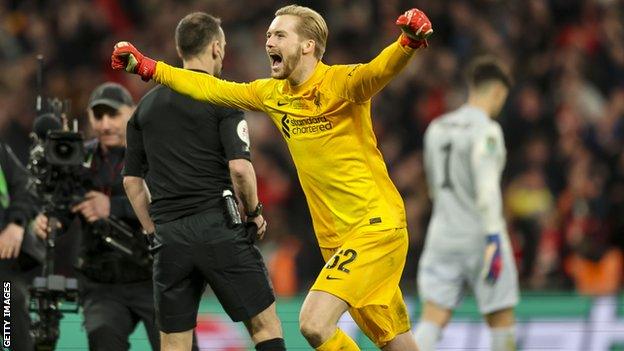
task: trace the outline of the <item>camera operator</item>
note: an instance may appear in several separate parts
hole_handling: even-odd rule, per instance
[[[158,331],[154,323],[154,310],[151,262],[141,263],[107,244],[102,235],[111,221],[124,222],[132,232],[137,233],[137,240],[145,251],[148,247],[142,239],[141,228],[123,188],[121,172],[124,164],[126,125],[135,108],[134,103],[128,91],[117,83],[104,83],[94,90],[89,100],[88,111],[90,124],[97,138],[85,144],[88,179],[93,188],[85,194],[83,201],[71,207],[71,212],[80,217],[82,232],[79,253],[76,267],[79,271],[80,295],[90,350],[127,350],[129,346],[128,338],[135,328],[138,321],[143,321],[153,350],[159,350]],[[35,232],[44,239],[47,234],[48,218],[41,213],[35,220]],[[60,218],[65,229],[72,219]]]
[[[9,331],[6,338],[4,334],[0,336],[3,341],[2,346],[7,346],[11,351],[33,350],[33,341],[29,333],[30,323],[28,308],[28,287],[33,276],[32,267],[21,266],[18,260],[23,254],[23,248],[29,239],[30,233],[25,230],[26,224],[31,220],[35,213],[32,199],[27,190],[28,173],[7,144],[0,143],[0,278],[2,278],[4,293],[9,289],[10,293],[9,298],[3,296],[2,311],[8,307],[10,311],[9,324]],[[10,301],[10,306],[5,305],[5,301]]]

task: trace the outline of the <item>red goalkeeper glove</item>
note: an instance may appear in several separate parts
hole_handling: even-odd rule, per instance
[[[117,43],[114,48],[111,58],[111,65],[113,69],[118,70],[123,69],[128,72],[140,75],[143,81],[149,81],[155,73],[156,67],[156,61],[147,57],[142,54],[129,42],[122,41]]]
[[[422,47],[426,48],[428,45],[427,39],[433,32],[432,26],[430,21],[424,13],[418,9],[413,8],[400,15],[396,21],[396,25],[400,27],[403,33],[401,34],[400,44],[404,46],[408,46],[415,49]]]

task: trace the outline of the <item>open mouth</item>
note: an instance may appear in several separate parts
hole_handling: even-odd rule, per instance
[[[275,70],[280,68],[282,63],[283,63],[282,57],[280,54],[274,53],[270,53],[269,55],[271,62],[271,67],[274,71]]]

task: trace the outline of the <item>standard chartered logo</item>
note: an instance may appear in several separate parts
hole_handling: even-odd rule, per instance
[[[282,130],[284,134],[287,138],[290,138],[290,128],[289,123],[290,121],[286,113],[284,115],[281,120],[282,128]]]
[[[281,120],[282,131],[287,138],[291,138],[291,135],[297,135],[319,133],[333,129],[333,124],[325,116],[297,119],[291,118],[285,113]]]

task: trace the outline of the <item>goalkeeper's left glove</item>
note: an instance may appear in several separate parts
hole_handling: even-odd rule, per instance
[[[487,235],[486,240],[486,245],[484,261],[483,272],[483,276],[486,282],[490,284],[495,284],[499,277],[503,267],[502,255],[501,240],[500,235],[498,233]]]
[[[403,33],[401,34],[400,44],[404,46],[408,46],[415,49],[422,47],[426,48],[428,45],[427,39],[433,32],[432,26],[430,21],[427,17],[420,9],[413,8],[399,16],[395,23],[400,27]]]
[[[145,56],[141,53],[129,42],[122,41],[117,43],[114,48],[111,58],[111,64],[112,68],[118,70],[123,69],[128,72],[137,74],[141,76],[142,80],[149,81],[155,73],[156,67],[156,61]]]

